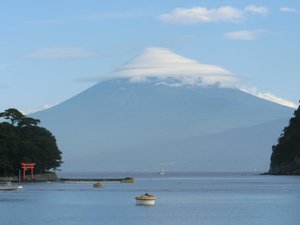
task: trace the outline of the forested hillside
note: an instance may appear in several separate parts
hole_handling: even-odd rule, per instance
[[[269,172],[270,174],[285,175],[300,175],[300,107],[294,112],[294,117],[291,118],[288,126],[284,128],[282,133],[278,140],[278,144],[273,146],[273,152],[271,158],[271,163]]]
[[[21,162],[31,162],[36,163],[36,172],[44,172],[49,170],[58,168],[62,164],[61,152],[57,146],[55,137],[45,128],[37,126],[41,121],[25,116],[16,109],[9,109],[0,113],[0,117],[2,121],[0,124],[0,176],[18,174]]]

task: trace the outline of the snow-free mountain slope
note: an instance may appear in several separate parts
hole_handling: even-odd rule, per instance
[[[161,81],[156,79],[151,79],[146,82],[133,82],[128,78],[103,81],[78,95],[50,109],[37,113],[33,116],[41,119],[44,125],[56,135],[59,145],[64,154],[65,169],[74,170],[76,163],[80,162],[84,168],[89,170],[114,171],[127,170],[138,171],[143,170],[151,171],[160,169],[162,164],[166,164],[165,169],[176,171],[185,168],[190,168],[196,171],[208,171],[213,167],[214,171],[237,170],[236,166],[229,163],[215,165],[214,160],[209,161],[209,157],[203,157],[204,151],[214,152],[220,159],[230,157],[240,161],[243,154],[236,154],[244,151],[245,155],[249,154],[249,147],[241,148],[249,135],[246,131],[248,127],[264,124],[257,133],[252,128],[251,143],[253,154],[249,156],[248,163],[238,169],[248,170],[268,167],[268,161],[263,165],[256,165],[250,168],[251,162],[257,161],[257,156],[263,151],[270,151],[271,147],[266,150],[266,145],[257,141],[263,134],[270,144],[270,140],[277,138],[272,131],[272,121],[282,118],[289,118],[292,113],[292,109],[250,95],[237,89],[227,88],[221,88],[217,86],[174,85],[174,80]],[[245,138],[231,139],[228,135],[228,142],[237,144],[232,146],[218,145],[233,128],[241,128],[239,135]],[[189,167],[182,167],[181,163],[190,151]],[[141,163],[150,155],[155,155],[157,159]],[[184,140],[195,140],[202,140],[198,142],[192,141],[180,142],[186,144],[169,145]],[[210,142],[210,135],[218,134],[218,138]],[[172,161],[168,168],[168,161]]]

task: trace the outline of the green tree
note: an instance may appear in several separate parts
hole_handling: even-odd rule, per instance
[[[20,156],[23,162],[36,162],[36,169],[41,172],[43,172],[52,169],[56,169],[62,164],[61,157],[61,152],[58,148],[55,137],[51,133],[51,132],[46,129],[42,127],[23,127],[19,129],[20,145],[20,149],[22,149],[22,155]]]
[[[271,163],[269,173],[272,174],[300,174],[300,105],[297,110],[294,112],[294,116],[290,120],[288,126],[284,128],[282,133],[278,139],[278,143],[272,147]]]
[[[31,118],[29,117],[25,117],[21,119],[18,123],[18,127],[24,127],[37,126],[40,122],[40,120]]]
[[[4,175],[4,171],[8,174],[17,174],[20,166],[20,162],[36,162],[36,171],[43,172],[53,169],[57,169],[61,165],[62,161],[61,152],[58,148],[55,137],[45,128],[38,126],[40,120],[24,116],[22,113],[15,109],[8,109],[1,113],[0,112],[0,117],[7,121],[0,123],[0,173]]]
[[[0,174],[2,175],[6,175],[15,173],[15,164],[14,160],[17,156],[19,151],[19,145],[18,147],[19,139],[18,135],[16,129],[16,128],[8,123],[4,122],[5,123],[0,123]]]
[[[5,111],[0,113],[0,119],[2,116],[5,120],[9,120],[11,125],[15,126],[17,123],[21,121],[24,116],[23,114],[16,109],[12,108],[6,110]]]
[[[37,126],[40,122],[40,120],[24,116],[21,112],[14,108],[12,108],[5,110],[6,111],[0,113],[0,117],[4,118],[4,120],[8,120],[12,126],[16,126],[20,127],[27,126]]]

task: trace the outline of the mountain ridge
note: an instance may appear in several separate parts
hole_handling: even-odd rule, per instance
[[[120,169],[128,166],[124,164],[134,165],[143,155],[147,155],[147,151],[138,150],[139,146],[148,146],[154,143],[171,142],[176,142],[176,140],[212,134],[240,127],[249,127],[281,118],[287,118],[293,113],[291,109],[256,97],[236,89],[215,86],[204,87],[189,85],[172,87],[150,79],[146,82],[131,82],[125,78],[104,81],[97,84],[76,96],[48,110],[33,114],[33,116],[39,118],[58,138],[58,142],[64,154],[65,168],[73,168],[76,160],[82,159],[86,150],[89,156],[98,155],[93,167],[97,170],[97,164],[101,166],[101,156],[115,151],[115,156],[111,155],[111,158],[115,158]],[[138,155],[131,155],[131,160],[122,163],[122,155],[127,154],[121,149],[136,149]],[[159,169],[160,165],[152,165],[149,170]],[[162,156],[164,149],[157,146],[157,150]],[[115,165],[105,168],[100,168],[106,170],[112,170]],[[73,165],[68,163],[68,159],[74,159]],[[89,163],[87,158],[83,164]],[[180,161],[180,154],[176,159]],[[132,169],[139,170],[133,166]],[[260,150],[266,146],[261,146]],[[195,154],[195,158],[200,157]]]

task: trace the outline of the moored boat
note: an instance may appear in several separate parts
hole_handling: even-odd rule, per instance
[[[6,182],[8,183],[1,183],[0,186],[0,190],[8,191],[11,190],[17,190],[18,189],[18,185],[13,184],[10,182]]]
[[[164,169],[161,170],[157,173],[160,175],[165,175],[165,173]]]
[[[97,182],[93,184],[93,187],[96,188],[100,188],[104,187],[104,184],[100,182]]]
[[[136,201],[136,204],[139,205],[155,205],[156,199],[157,198],[153,195],[149,195],[148,193],[146,193],[143,195],[135,197]]]

